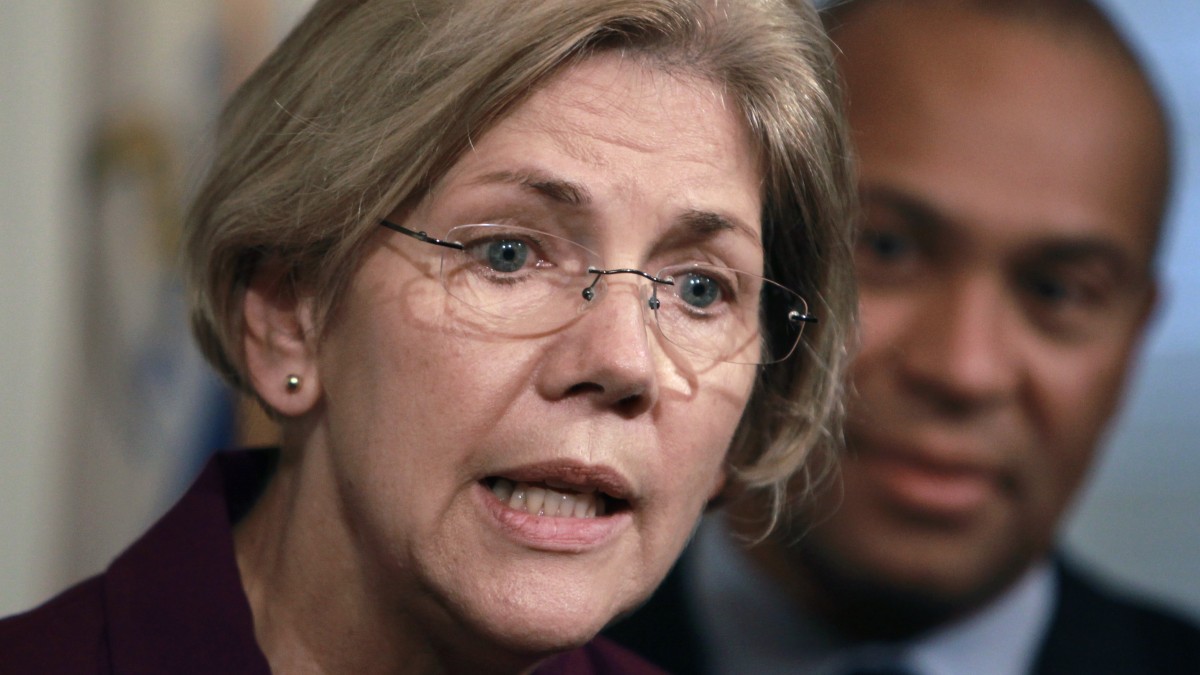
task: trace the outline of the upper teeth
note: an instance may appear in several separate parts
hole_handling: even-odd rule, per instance
[[[542,485],[536,485],[522,482],[518,483],[502,478],[496,478],[492,484],[491,490],[500,500],[511,508],[540,516],[559,517],[591,518],[605,515],[604,498],[598,491],[567,493]]]

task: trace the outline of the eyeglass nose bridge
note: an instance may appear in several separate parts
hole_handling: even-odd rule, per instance
[[[657,285],[674,285],[674,280],[659,278],[644,271],[633,268],[602,269],[594,267],[589,267],[587,273],[595,275],[595,277],[590,285],[582,290],[582,296],[589,304],[595,297],[595,288],[603,276],[618,274],[632,274],[652,281],[651,287],[652,291],[648,303],[651,310],[657,310],[661,304],[657,297]]]

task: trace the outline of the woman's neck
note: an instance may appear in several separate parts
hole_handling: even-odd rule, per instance
[[[418,640],[404,641],[403,636],[413,634],[405,628],[402,612],[381,613],[380,598],[366,592],[366,580],[357,547],[341,513],[333,473],[327,469],[326,454],[315,448],[293,449],[284,448],[275,472],[256,504],[234,529],[234,545],[242,583],[253,614],[256,637],[274,672],[384,672],[438,670],[428,654],[423,655]]]

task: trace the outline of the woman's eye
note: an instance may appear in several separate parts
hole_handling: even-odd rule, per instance
[[[706,308],[721,299],[722,293],[718,283],[715,279],[701,274],[692,273],[675,282],[680,285],[678,292],[682,300],[692,307],[701,309]]]
[[[476,257],[490,269],[497,272],[510,273],[519,271],[525,267],[530,255],[530,247],[526,242],[514,239],[499,239],[483,242],[476,245]]]

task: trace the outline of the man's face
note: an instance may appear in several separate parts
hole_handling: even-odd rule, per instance
[[[842,470],[843,491],[828,489],[818,513],[834,513],[799,544],[805,560],[825,577],[815,583],[891,594],[953,612],[971,606],[1009,583],[1052,546],[1059,519],[1089,466],[1097,441],[1117,402],[1129,363],[1155,295],[1150,271],[1164,172],[1163,139],[1152,102],[1131,68],[1082,38],[958,8],[877,2],[863,10],[835,37],[843,51],[866,216],[856,255],[861,291],[862,345],[854,370],[847,434],[850,449]]]

